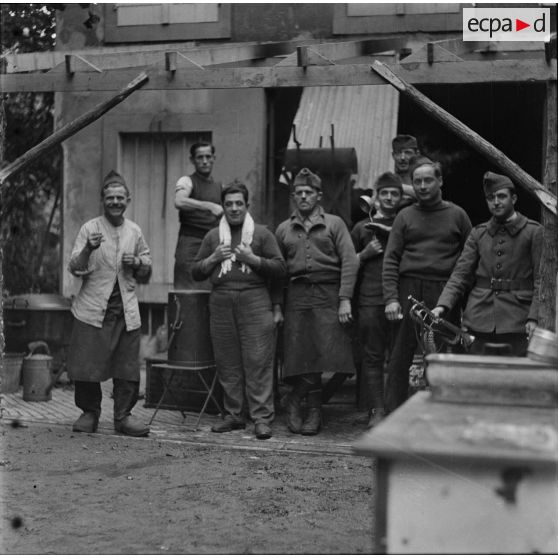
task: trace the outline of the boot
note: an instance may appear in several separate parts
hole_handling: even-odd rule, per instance
[[[383,407],[375,408],[370,409],[369,414],[369,421],[367,427],[368,429],[372,429],[380,423],[386,415],[385,411]]]
[[[321,427],[321,404],[322,392],[321,388],[309,391],[307,399],[309,410],[308,408],[308,413],[300,431],[301,435],[317,435]]]
[[[287,425],[289,430],[293,433],[300,433],[303,424],[303,420],[301,406],[301,402],[297,395],[293,393],[288,395],[286,408],[287,416]]]
[[[81,415],[74,423],[72,429],[75,432],[92,433],[96,433],[99,419],[99,414],[95,412],[89,411],[84,411]]]
[[[114,429],[118,432],[128,436],[139,437],[148,435],[150,431],[149,427],[135,419],[131,415],[131,410],[138,400],[139,386],[139,382],[119,379],[113,379],[114,415]]]
[[[116,431],[122,434],[134,437],[140,437],[147,436],[150,431],[149,427],[134,418],[130,414],[121,420],[114,420],[114,427]]]

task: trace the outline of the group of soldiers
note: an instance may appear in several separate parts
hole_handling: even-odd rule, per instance
[[[322,426],[322,373],[355,374],[351,322],[356,322],[362,355],[361,373],[365,384],[370,429],[407,399],[409,391],[409,371],[417,345],[416,326],[409,314],[409,294],[424,302],[435,314],[469,330],[476,338],[472,351],[482,353],[486,343],[506,343],[513,355],[523,355],[537,322],[542,226],[514,210],[518,195],[510,178],[487,171],[482,184],[491,219],[473,228],[465,210],[442,198],[443,179],[440,164],[420,154],[415,137],[400,134],[392,142],[395,171],[378,175],[369,205],[369,217],[357,223],[350,232],[342,218],[325,212],[321,206],[322,182],[319,176],[305,167],[294,177],[291,192],[294,211],[273,233],[266,226],[253,222],[247,186],[236,180],[225,186],[211,177],[216,157],[213,144],[199,141],[191,147],[190,158],[196,172],[178,180],[174,199],[181,218],[175,265],[175,289],[209,289],[210,331],[218,378],[223,390],[224,418],[211,429],[218,433],[245,428],[250,418],[257,439],[271,438],[275,413],[273,363],[277,325],[283,324],[283,379],[292,387],[285,401],[287,426],[292,433],[315,436]],[[136,282],[148,280],[152,268],[149,250],[139,227],[123,216],[131,194],[122,176],[112,171],[105,179],[101,192],[104,214],[86,223],[80,230],[70,260],[69,271],[82,278],[82,286],[73,303],[74,325],[67,367],[76,387],[75,400],[82,413],[72,428],[76,431],[95,432],[98,423],[101,398],[100,381],[114,378],[114,429],[129,436],[146,436],[149,429],[131,416],[139,388],[139,309],[134,291]]]

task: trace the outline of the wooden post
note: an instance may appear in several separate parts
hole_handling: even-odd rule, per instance
[[[149,79],[146,73],[142,72],[118,93],[107,100],[97,105],[79,117],[55,132],[36,146],[32,148],[0,171],[0,193],[5,187],[5,181],[12,175],[18,172],[26,167],[38,158],[63,141],[99,118],[115,106],[123,101],[132,93],[143,86]]]
[[[542,211],[542,223],[544,227],[543,238],[543,245],[540,271],[541,275],[539,321],[540,327],[558,332],[556,305],[557,292],[556,274],[558,269],[558,218],[547,211]],[[557,85],[555,81],[547,83],[546,94],[545,116],[544,121],[543,162],[544,184],[552,194],[557,194],[557,101]]]
[[[552,193],[493,145],[420,92],[413,86],[405,82],[392,72],[389,67],[376,60],[372,65],[372,69],[394,87],[410,98],[426,112],[442,123],[464,141],[487,158],[507,175],[517,185],[527,190],[530,194],[535,195],[542,204],[556,216],[557,210],[557,202],[556,195]]]

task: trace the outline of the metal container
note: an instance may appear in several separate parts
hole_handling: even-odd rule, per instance
[[[72,328],[71,300],[58,294],[23,294],[10,297],[4,302],[4,321],[6,345],[6,350],[10,352],[26,352],[28,343],[40,340],[47,342],[52,349],[69,345]]]
[[[529,342],[527,354],[531,359],[555,365],[558,365],[558,335],[548,330],[540,328],[536,328],[531,337]]]
[[[52,397],[51,391],[53,386],[52,369],[52,356],[49,354],[37,354],[36,351],[41,348],[48,350],[48,346],[44,343],[37,343],[30,353],[23,358],[22,377],[23,375],[23,399],[26,401],[49,401]]]
[[[6,353],[3,358],[1,374],[0,375],[0,393],[13,393],[18,391],[20,386],[21,375],[24,353]]]
[[[169,320],[168,333],[169,337],[168,354],[169,361],[191,366],[209,366],[214,364],[214,358],[210,335],[209,314],[209,299],[210,291],[200,290],[183,290],[179,291],[171,291],[168,296],[168,316]]]

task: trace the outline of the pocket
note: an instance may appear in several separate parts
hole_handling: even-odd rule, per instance
[[[533,291],[529,291],[523,290],[525,291],[513,291],[513,293],[516,299],[522,304],[531,304],[533,299]]]

